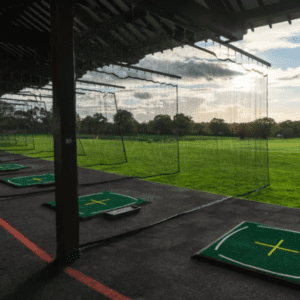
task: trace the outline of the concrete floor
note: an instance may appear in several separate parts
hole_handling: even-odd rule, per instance
[[[260,277],[229,269],[203,261],[191,259],[194,254],[243,221],[248,221],[296,231],[300,231],[300,210],[235,198],[227,200],[169,220],[127,236],[118,238],[93,247],[82,249],[81,257],[70,266],[125,297],[123,299],[146,300],[233,299],[279,300],[286,299],[299,299],[300,293],[297,289],[268,281]],[[84,195],[104,191],[112,191],[147,200],[152,203],[143,206],[139,214],[112,221],[99,216],[91,220],[80,222],[80,244],[103,239],[136,229],[144,227],[192,209],[224,198],[224,196],[170,186],[136,179],[79,187],[79,194]],[[96,299],[122,299],[116,296],[105,296],[72,277],[64,271],[54,274],[50,272],[49,264],[38,257],[7,231],[0,227],[0,299],[64,299],[69,300]],[[56,251],[55,222],[55,211],[45,207],[44,203],[54,199],[54,191],[49,188],[48,193],[29,195],[17,198],[0,198],[0,217],[54,258]],[[79,182],[84,183],[120,178],[120,176],[79,168]],[[40,169],[53,169],[53,163],[42,161],[25,159],[22,163],[34,166],[26,174],[38,174],[38,165]],[[20,190],[0,183],[0,196],[18,193],[41,191],[38,187]],[[1,174],[0,179],[9,176]]]

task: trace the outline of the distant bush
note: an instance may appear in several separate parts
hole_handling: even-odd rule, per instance
[[[149,143],[153,143],[154,142],[153,138],[146,138],[146,141]]]
[[[284,138],[290,138],[294,137],[294,132],[293,128],[289,127],[285,127],[282,131],[282,134]]]

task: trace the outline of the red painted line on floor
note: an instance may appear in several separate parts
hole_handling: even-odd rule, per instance
[[[29,240],[29,239],[15,229],[8,223],[5,221],[0,217],[0,225],[17,239],[29,249],[36,255],[40,258],[46,262],[50,263],[55,259],[47,253],[42,249]]]
[[[115,300],[131,300],[130,298],[126,297],[115,291],[107,287],[101,283],[84,274],[79,271],[69,267],[65,269],[65,272],[79,281],[83,283],[91,288],[108,297]]]
[[[71,267],[66,267],[65,271],[68,275],[74,278],[78,281],[84,284],[107,297],[113,300],[133,300],[129,298],[122,295],[90,277]],[[35,254],[36,255],[47,263],[51,263],[55,258],[51,256],[38,246],[32,242],[26,237],[15,229],[8,223],[0,217],[0,225]]]

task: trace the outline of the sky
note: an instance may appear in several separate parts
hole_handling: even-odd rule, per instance
[[[269,117],[274,119],[277,123],[286,120],[296,121],[300,119],[300,31],[300,20],[293,20],[291,25],[287,22],[274,24],[272,29],[267,26],[256,28],[254,32],[249,30],[243,41],[237,42],[232,44],[272,64],[268,71],[269,77]]]
[[[145,57],[137,66],[148,67],[175,74],[177,73],[171,67],[175,65],[180,74],[184,74],[183,79],[176,82],[179,86],[179,111],[191,116],[195,122],[208,122],[214,117],[223,119],[227,122],[245,122],[262,117],[268,117],[273,119],[278,123],[287,120],[300,120],[300,101],[299,97],[300,89],[300,20],[294,20],[290,26],[288,22],[274,24],[272,29],[268,26],[256,28],[253,33],[250,29],[242,41],[231,44],[270,63],[272,67],[263,69],[268,75],[268,109],[266,110],[266,99],[261,98],[261,108],[257,105],[256,114],[253,103],[258,84],[250,80],[240,68],[223,66],[223,70],[230,70],[238,75],[243,74],[230,81],[230,85],[226,80],[222,82],[222,78],[219,61],[215,61],[213,56],[189,47],[184,49],[180,48],[173,51],[169,50]],[[211,43],[196,43],[196,45],[215,51],[217,47],[210,47]],[[153,76],[154,80],[172,82],[171,79]],[[233,92],[233,86],[243,86],[238,94]],[[169,86],[168,92],[174,100],[174,93]],[[153,99],[153,108],[157,103]],[[247,59],[243,58],[243,62],[247,63]],[[139,122],[147,119],[139,118]],[[208,77],[214,78],[209,82]],[[125,95],[125,91],[118,93]],[[163,99],[170,100],[170,96]],[[121,94],[118,98],[121,103]],[[262,87],[261,93],[265,92]],[[204,63],[203,57],[207,59]],[[136,102],[135,109],[138,110]],[[166,67],[162,68],[161,63]]]
[[[127,110],[133,113],[134,118],[140,123],[153,120],[156,115],[167,114],[173,119],[177,112],[177,98],[178,100],[178,112],[191,117],[194,122],[209,122],[214,118],[223,119],[226,123],[241,122],[248,122],[267,116],[267,96],[266,85],[267,81],[261,65],[256,65],[256,69],[250,64],[246,58],[236,55],[234,51],[227,52],[229,48],[210,42],[197,44],[212,53],[188,46],[180,47],[146,56],[136,66],[182,77],[178,79],[173,79],[168,76],[160,76],[156,74],[139,72],[118,67],[106,67],[99,69],[108,73],[112,72],[123,78],[128,76],[142,78],[158,82],[156,83],[132,79],[123,80],[110,75],[89,72],[84,78],[84,80],[103,82],[126,87],[126,89],[114,91],[119,109]],[[104,102],[100,95],[89,95],[88,102],[84,98],[78,97],[78,106],[88,108],[87,103]],[[106,107],[110,113],[114,108],[113,97],[106,97]],[[228,58],[244,65],[243,67],[235,63],[221,61]],[[250,72],[251,67],[262,73]],[[178,99],[177,97],[176,84],[178,88]]]
[[[295,20],[290,26],[288,22],[273,25],[272,29],[267,26],[256,28],[254,34],[250,29],[242,41],[231,44],[272,64],[270,68],[262,68],[262,64],[249,64],[248,59],[224,47],[210,41],[195,44],[201,47],[214,52],[220,60],[228,58],[244,65],[218,60],[215,56],[206,52],[187,46],[148,55],[135,66],[137,66],[175,75],[180,75],[182,79],[174,79],[164,76],[116,67],[105,67],[97,70],[115,74],[123,78],[128,76],[155,81],[156,83],[129,78],[125,80],[102,73],[89,72],[81,79],[97,82],[107,83],[125,87],[125,89],[94,86],[77,83],[76,87],[100,90],[104,93],[90,92],[83,96],[77,95],[77,111],[82,118],[95,113],[104,113],[111,123],[116,110],[115,102],[119,109],[125,109],[133,113],[135,119],[139,122],[147,122],[159,114],[168,114],[173,118],[177,111],[177,101],[176,84],[178,88],[178,112],[190,116],[194,122],[209,122],[214,118],[219,118],[228,123],[236,123],[253,121],[267,116],[274,119],[278,123],[287,120],[300,120],[300,101],[298,97],[300,89],[300,20]],[[42,99],[46,101],[48,110],[51,106],[51,99]],[[36,93],[48,94],[47,91],[27,90]],[[266,88],[267,84],[266,74],[268,74],[268,94]],[[113,92],[116,94],[107,94],[104,98],[105,92]],[[248,71],[252,68],[258,72]],[[25,99],[17,96],[14,98]]]

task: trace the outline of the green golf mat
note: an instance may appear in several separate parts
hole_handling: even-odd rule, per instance
[[[6,171],[17,170],[21,169],[28,168],[28,167],[18,164],[0,164],[0,172]]]
[[[206,259],[223,264],[252,271],[291,283],[299,285],[300,281],[300,232],[292,231],[255,223],[244,221],[208,246],[196,253],[192,258]]]
[[[105,191],[100,193],[84,196],[79,197],[78,201],[79,207],[79,217],[82,218],[91,217],[99,214],[118,209],[124,207],[132,205],[143,204],[147,202],[141,199],[128,196],[107,191]],[[54,200],[46,203],[48,205],[54,208],[56,204]]]
[[[33,185],[37,185],[54,184],[55,180],[55,175],[51,173],[44,173],[46,174],[27,176],[23,177],[19,177],[3,178],[2,181],[4,181],[6,183],[11,184],[18,187],[28,187]]]

